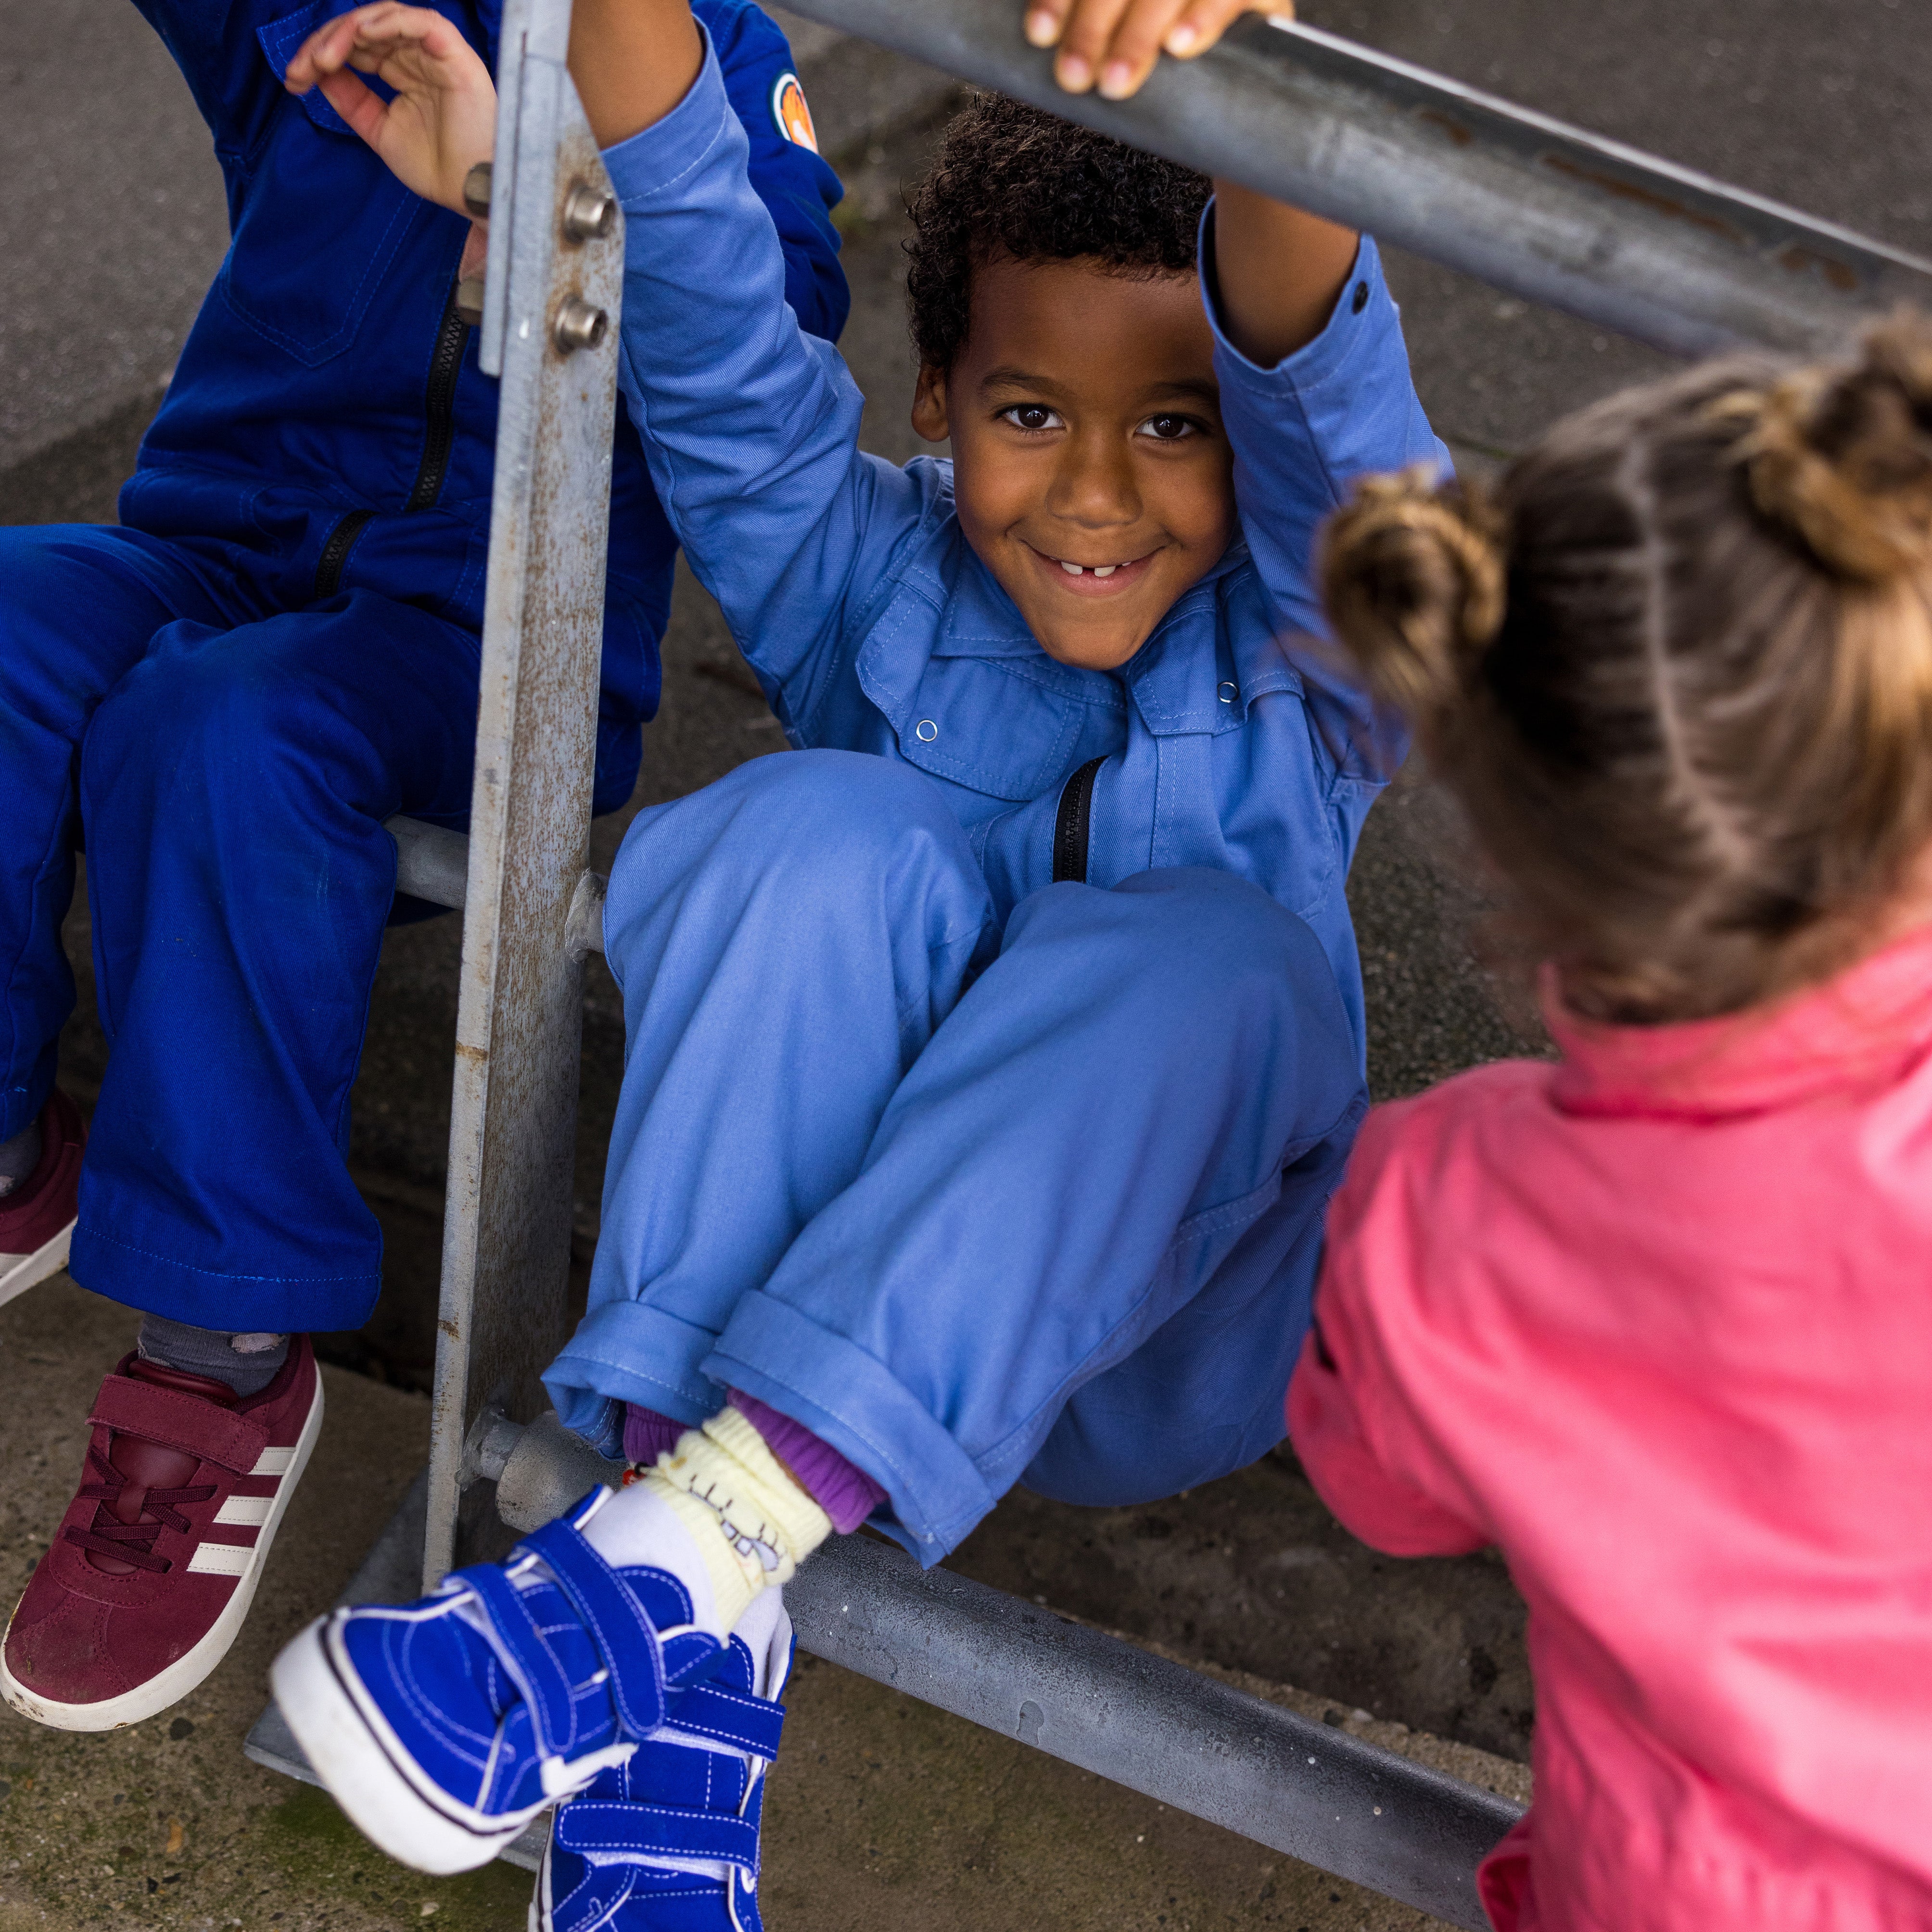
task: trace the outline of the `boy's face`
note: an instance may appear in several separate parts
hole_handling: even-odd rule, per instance
[[[1090,260],[1022,264],[1004,260],[975,271],[968,343],[950,371],[922,370],[913,425],[928,441],[952,438],[957,510],[968,540],[1010,596],[1048,654],[1073,665],[1112,669],[1133,656],[1178,598],[1220,560],[1235,527],[1231,454],[1220,416],[1210,332],[1192,274],[1128,278]]]

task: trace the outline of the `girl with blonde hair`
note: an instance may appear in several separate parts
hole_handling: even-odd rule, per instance
[[[1376,690],[1406,710],[1504,890],[1508,923],[1541,961],[1541,998],[1559,1058],[1484,1066],[1370,1115],[1333,1211],[1316,1318],[1288,1400],[1292,1436],[1312,1479],[1348,1527],[1393,1554],[1448,1554],[1498,1545],[1527,1600],[1538,1702],[1535,1806],[1482,1868],[1482,1897],[1498,1932],[1874,1932],[1932,1925],[1932,334],[1901,318],[1840,364],[1735,358],[1606,402],[1564,423],[1512,468],[1492,500],[1404,476],[1366,485],[1326,534],[1325,595],[1337,633]]]

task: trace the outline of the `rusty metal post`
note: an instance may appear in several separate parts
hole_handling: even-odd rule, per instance
[[[485,1406],[526,1419],[544,1407],[538,1376],[563,1341],[580,1032],[584,922],[572,908],[589,890],[586,875],[599,679],[623,238],[609,182],[566,67],[571,0],[521,0],[506,11],[485,298],[484,363],[502,382],[489,553],[476,764],[464,898],[465,916],[424,1559],[426,1587],[458,1561],[465,1435]]]

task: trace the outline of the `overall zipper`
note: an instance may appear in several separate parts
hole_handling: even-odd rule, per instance
[[[314,593],[318,598],[332,596],[338,590],[348,556],[365,526],[371,520],[375,512],[359,509],[345,514],[333,528],[320,554],[314,580]]]
[[[426,509],[435,505],[446,479],[454,445],[455,397],[471,327],[457,308],[458,284],[452,282],[433,356],[425,397],[426,436],[422,458],[414,484],[404,507],[404,514]]]
[[[454,445],[455,397],[471,327],[457,309],[457,284],[452,283],[435,345],[425,395],[426,434],[422,456],[413,484],[402,509],[409,514],[434,506],[446,478]],[[339,590],[344,568],[356,541],[376,512],[360,509],[345,514],[332,530],[319,560],[314,590],[318,598],[332,596]]]
[[[1088,872],[1092,802],[1098,775],[1106,758],[1096,758],[1077,769],[1066,782],[1058,804],[1053,847],[1052,881],[1085,883]]]

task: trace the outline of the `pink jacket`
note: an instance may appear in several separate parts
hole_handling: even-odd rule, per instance
[[[1562,1062],[1496,1064],[1371,1114],[1332,1214],[1316,1322],[1288,1397],[1291,1436],[1316,1486],[1351,1531],[1392,1554],[1451,1554],[1498,1544],[1526,1600],[1538,1703],[1534,1811],[1483,1868],[1483,1895],[1498,1932],[1932,1932],[1932,930],[1924,931],[1768,1014],[1657,1028],[1590,1028],[1552,1012]]]

